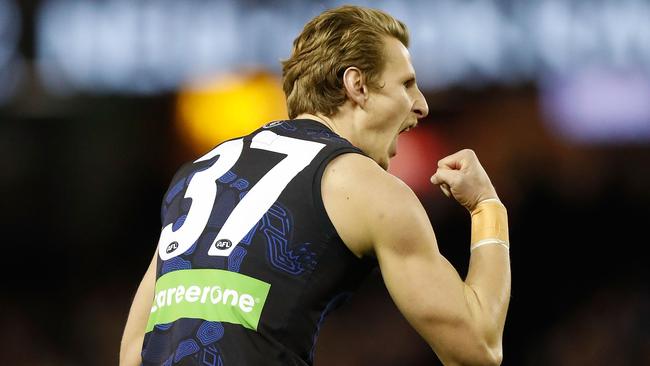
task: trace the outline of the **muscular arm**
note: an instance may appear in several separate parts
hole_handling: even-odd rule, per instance
[[[488,365],[499,364],[501,360],[501,339],[509,298],[510,282],[509,259],[506,248],[499,245],[484,246],[472,252],[468,277],[463,281],[456,270],[439,252],[434,232],[423,207],[412,191],[398,179],[386,173],[364,156],[348,154],[338,158],[329,165],[323,178],[323,198],[329,215],[342,238],[352,251],[359,256],[370,254],[376,255],[389,293],[404,316],[434,350],[445,365]]]
[[[154,294],[156,270],[157,250],[138,288],[131,306],[121,342],[120,351],[120,357],[119,366],[141,365],[141,353],[144,337],[145,329],[151,309],[152,302]]]

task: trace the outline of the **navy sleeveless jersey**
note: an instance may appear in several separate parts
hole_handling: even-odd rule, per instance
[[[233,366],[256,365],[311,365],[319,328],[326,314],[344,302],[377,263],[373,258],[358,259],[342,242],[325,211],[321,195],[321,178],[326,165],[341,153],[363,153],[322,124],[311,120],[274,121],[244,137],[224,142],[204,156],[183,166],[176,174],[163,200],[162,213],[163,228],[159,242],[155,293],[142,350],[143,365],[215,365]]]

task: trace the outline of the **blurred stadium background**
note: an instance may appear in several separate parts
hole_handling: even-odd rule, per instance
[[[292,41],[308,18],[343,1],[113,0],[0,0],[0,221],[3,235],[2,292],[0,299],[0,353],[5,365],[114,365],[130,301],[158,241],[160,200],[176,168],[227,137],[253,130],[266,121],[283,118],[286,112],[279,82],[280,59],[288,57]],[[414,188],[428,211],[442,251],[464,275],[468,258],[469,222],[467,213],[427,183],[438,159],[464,147],[474,148],[510,211],[513,279],[512,299],[505,334],[505,365],[650,365],[650,303],[648,258],[650,190],[650,0],[562,1],[414,0],[353,2],[386,10],[409,25],[412,40],[411,53],[420,83],[432,111],[421,127],[400,137],[400,148],[390,170]],[[377,273],[370,278],[350,304],[332,314],[321,333],[316,365],[437,365],[434,355],[395,309]]]

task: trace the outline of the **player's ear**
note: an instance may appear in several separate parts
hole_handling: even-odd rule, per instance
[[[348,67],[345,71],[343,75],[343,82],[346,94],[350,100],[351,100],[362,107],[366,104],[365,103],[368,98],[368,88],[365,82],[365,78],[361,70],[356,67]]]

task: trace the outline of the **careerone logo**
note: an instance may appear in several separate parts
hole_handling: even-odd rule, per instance
[[[256,330],[271,284],[238,273],[214,269],[194,269],[192,270],[179,270],[168,273],[160,277],[156,283],[155,294],[146,331],[152,330],[156,325],[169,323],[182,318],[193,318],[239,324],[249,329]]]

